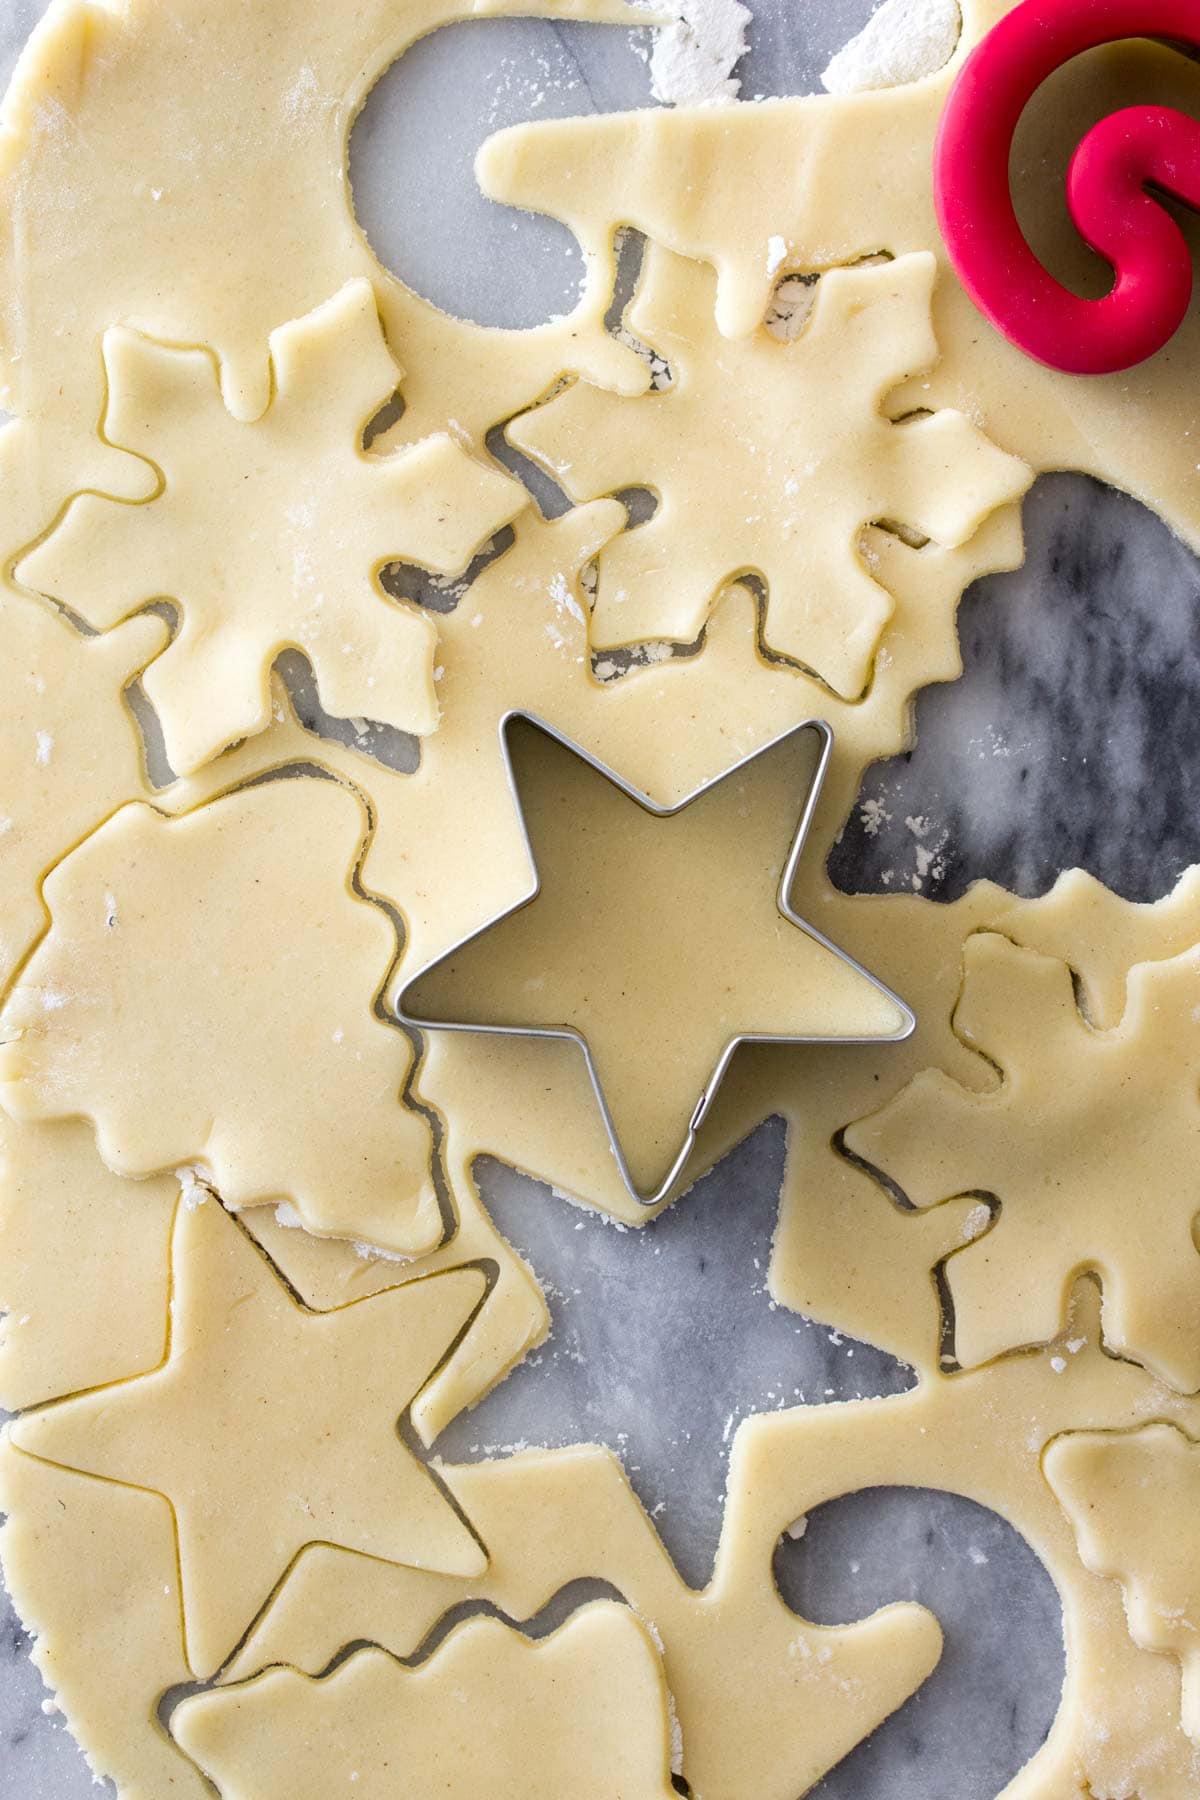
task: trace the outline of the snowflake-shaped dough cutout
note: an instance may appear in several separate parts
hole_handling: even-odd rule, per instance
[[[728,580],[752,572],[768,587],[765,635],[767,647],[813,671],[842,698],[857,699],[865,689],[893,600],[868,567],[860,541],[870,523],[888,522],[949,549],[964,544],[992,510],[1023,495],[1033,477],[1025,464],[994,447],[961,413],[948,409],[893,422],[882,408],[889,391],[938,360],[929,311],[936,267],[932,254],[915,253],[886,264],[834,270],[820,279],[810,317],[790,341],[766,329],[736,343],[719,336],[714,319],[715,276],[710,268],[652,244],[627,324],[671,367],[671,385],[630,400],[578,381],[508,427],[511,440],[549,471],[577,502],[636,487],[652,489],[660,501],[653,517],[602,551],[591,637],[598,649],[656,639],[692,642]]]
[[[222,402],[217,361],[207,349],[166,346],[122,326],[103,339],[109,398],[104,428],[108,441],[154,464],[159,490],[147,503],[129,504],[89,492],[74,496],[56,529],[19,565],[20,580],[71,608],[97,630],[107,630],[153,600],[170,599],[182,612],[179,634],[145,674],[144,687],[162,722],[166,752],[175,771],[190,774],[230,744],[270,724],[270,666],[283,649],[297,647],[311,660],[326,709],[342,716],[365,716],[421,735],[439,723],[434,680],[436,628],[428,612],[387,599],[374,578],[386,563],[407,560],[446,576],[461,573],[478,547],[522,510],[528,497],[516,481],[477,462],[447,435],[436,435],[391,456],[373,457],[364,450],[363,429],[397,389],[402,371],[387,347],[370,284],[359,279],[312,313],[272,333],[273,399],[265,414],[249,425],[235,419]]]
[[[952,1255],[947,1266],[960,1363],[974,1367],[1014,1347],[1050,1341],[1065,1321],[1070,1288],[1081,1272],[1094,1271],[1102,1278],[1106,1340],[1184,1392],[1200,1389],[1200,1258],[1193,1236],[1200,1191],[1200,946],[1172,959],[1139,965],[1129,975],[1125,1015],[1112,1030],[1095,1030],[1077,1009],[1070,966],[985,932],[967,940],[964,990],[953,1020],[957,1035],[996,1065],[1002,1077],[992,1090],[971,1092],[939,1070],[922,1070],[890,1103],[846,1132],[848,1149],[893,1181],[918,1208],[970,1193],[1000,1205],[993,1227]]]

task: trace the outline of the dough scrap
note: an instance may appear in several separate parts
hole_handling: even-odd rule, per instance
[[[954,1255],[946,1271],[954,1304],[956,1356],[967,1367],[1014,1346],[1047,1341],[1059,1330],[1071,1282],[1080,1271],[1095,1270],[1103,1277],[1105,1334],[1117,1351],[1141,1361],[1183,1392],[1200,1388],[1200,1257],[1192,1234],[1198,1206],[1194,1176],[1200,1147],[1200,947],[1132,970],[1122,1023],[1104,1032],[1089,1026],[1077,1009],[1068,965],[983,932],[965,946],[965,986],[953,1020],[957,1034],[999,1070],[997,1085],[973,1094],[940,1069],[922,1070],[889,1104],[845,1133],[849,1149],[898,1185],[912,1204],[927,1208],[958,1194],[999,1202],[994,1226]]]
[[[737,1037],[896,1038],[912,1023],[895,997],[835,949],[779,911],[781,898],[790,903],[792,847],[819,769],[825,741],[810,731],[793,732],[666,817],[648,811],[568,744],[518,717],[504,731],[515,785],[530,838],[537,882],[531,901],[413,980],[399,999],[406,1015],[432,1033],[441,1021],[518,1030],[573,1030],[582,1037],[633,1187],[660,1196],[692,1127],[698,1106]]]
[[[815,672],[842,699],[861,697],[892,603],[857,547],[864,527],[887,520],[951,549],[967,541],[993,509],[1021,498],[1033,478],[1027,466],[995,449],[965,417],[948,409],[895,424],[883,409],[886,394],[938,359],[928,314],[936,264],[932,254],[912,254],[885,266],[835,270],[821,280],[811,318],[799,337],[782,344],[764,328],[739,342],[722,341],[712,324],[714,281],[712,271],[651,244],[627,319],[633,333],[667,361],[674,379],[669,387],[632,400],[577,382],[509,426],[507,436],[582,502],[634,486],[652,489],[659,502],[655,516],[602,549],[590,637],[598,649],[660,639],[694,641],[725,581],[747,570],[761,575],[767,590],[764,635],[767,647]]]
[[[0,1053],[0,1100],[19,1120],[86,1116],[94,1121],[101,1155],[115,1173],[139,1176],[201,1163],[231,1207],[289,1198],[315,1231],[357,1235],[410,1254],[433,1248],[442,1237],[441,1215],[429,1170],[429,1125],[400,1101],[412,1054],[404,1035],[375,1016],[371,1008],[396,953],[393,926],[354,892],[351,882],[368,826],[361,800],[334,782],[300,777],[248,789],[173,821],[142,805],[125,808],[60,864],[44,884],[52,923],[0,1013],[7,1042]]]
[[[1082,1562],[1094,1574],[1121,1582],[1131,1637],[1141,1648],[1178,1657],[1182,1668],[1182,1722],[1191,1739],[1200,1741],[1200,1530],[1200,1447],[1174,1424],[1157,1423],[1124,1433],[1070,1433],[1051,1443],[1044,1460],[1046,1474],[1076,1533]]]
[[[397,1419],[478,1308],[487,1287],[481,1271],[465,1269],[398,1287],[336,1311],[314,1315],[299,1307],[277,1273],[216,1200],[178,1209],[172,1247],[173,1294],[168,1357],[150,1374],[24,1414],[10,1430],[16,1447],[50,1462],[162,1494],[170,1501],[177,1531],[188,1663],[201,1678],[219,1669],[302,1547],[319,1539],[342,1544],[360,1554],[475,1575],[486,1565],[484,1551],[397,1434]]]
[[[463,1622],[417,1669],[405,1668],[379,1649],[360,1650],[320,1682],[285,1668],[183,1702],[171,1719],[172,1734],[230,1800],[319,1800],[351,1789],[358,1800],[392,1800],[399,1768],[410,1791],[463,1800],[560,1800],[568,1792],[582,1800],[672,1800],[668,1698],[658,1655],[647,1628],[624,1607],[597,1600],[543,1640],[533,1643],[496,1619]]]
[[[109,386],[104,435],[154,465],[161,485],[152,499],[136,506],[89,492],[74,498],[54,531],[18,565],[18,577],[105,631],[151,600],[167,597],[183,613],[179,633],[146,673],[145,689],[161,721],[168,761],[186,774],[269,722],[269,669],[281,650],[298,645],[312,662],[326,706],[343,717],[361,714],[419,734],[435,730],[439,714],[433,679],[437,634],[431,614],[384,598],[374,579],[385,564],[403,559],[452,576],[464,569],[477,549],[529,502],[524,489],[500,471],[480,465],[444,434],[383,458],[363,451],[362,431],[396,388],[401,372],[384,342],[372,288],[360,279],[308,316],[271,333],[272,404],[252,425],[236,420],[222,404],[214,359],[208,351],[160,345],[119,326],[106,332],[103,351]]]

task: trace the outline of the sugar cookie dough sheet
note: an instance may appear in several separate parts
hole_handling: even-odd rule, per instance
[[[784,1602],[774,1557],[816,1508],[863,1489],[925,1487],[991,1509],[1033,1548],[1063,1603],[1067,1679],[1048,1738],[1004,1791],[1015,1800],[1181,1800],[1199,1791],[1196,1338],[1200,881],[1136,907],[1076,869],[1036,900],[978,881],[957,901],[841,892],[826,869],[870,763],[912,749],[914,696],[962,674],[956,609],[970,584],[1022,562],[1021,502],[1039,470],[1076,467],[1129,490],[1195,543],[1195,314],[1163,355],[1126,378],[1078,385],[1023,361],[974,314],[933,222],[929,145],[950,80],[1003,2],[920,8],[919,65],[882,53],[892,2],[815,98],[734,100],[744,8],[687,4],[675,20],[612,0],[545,0],[536,16],[651,32],[657,98],[714,101],[519,125],[484,143],[478,173],[488,193],[565,221],[584,250],[584,284],[571,312],[524,333],[450,318],[382,266],[355,217],[346,146],[359,108],[390,64],[443,27],[525,16],[524,1],[54,0],[20,59],[0,128],[0,682],[0,1402],[0,1562],[42,1678],[93,1771],[127,1800],[322,1800],[336,1792],[604,1800],[797,1800],[921,1690],[944,1654],[939,1621],[911,1598],[826,1624]],[[555,1291],[489,1216],[490,1164],[539,1180],[539,1205],[584,1208],[653,1245],[656,1216],[621,1177],[608,1123],[650,1187],[689,1129],[720,1047],[743,1035],[821,1040],[738,1048],[690,1151],[682,1191],[772,1114],[788,1126],[767,1303],[905,1361],[910,1391],[848,1405],[780,1383],[773,1409],[731,1419],[723,1525],[710,1580],[685,1583],[619,1442],[505,1443],[450,1457],[438,1438],[513,1374],[555,1354]],[[1086,59],[1034,109],[1028,155],[1050,158],[1147,79],[1194,109],[1197,71],[1160,46]],[[456,966],[467,987],[417,1031],[397,1011],[415,973]],[[605,1120],[579,1044],[527,1033],[567,1024],[594,1046],[612,1118]],[[544,722],[509,769],[501,726],[515,712]],[[806,834],[782,912],[779,884],[798,819]],[[1036,239],[1070,262],[1048,202]]]

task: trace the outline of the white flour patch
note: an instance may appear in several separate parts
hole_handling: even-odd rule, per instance
[[[594,1221],[623,1233],[635,1228],[607,1214],[600,1212],[580,1199],[552,1185],[550,1190],[554,1198],[586,1214]]]
[[[820,78],[827,92],[843,94],[883,89],[917,81],[941,69],[951,58],[962,30],[959,0],[885,0],[862,31],[833,58]]]
[[[861,827],[867,837],[876,837],[883,826],[891,820],[892,815],[886,811],[882,800],[869,797],[863,800],[859,810]]]
[[[183,1165],[175,1171],[180,1187],[183,1204],[189,1212],[194,1212],[211,1198],[212,1191],[202,1171],[194,1165]]]
[[[764,322],[767,331],[780,342],[792,342],[799,338],[809,321],[817,298],[818,277],[810,274],[788,274],[776,285]],[[768,241],[768,266],[776,253],[776,247],[784,241],[773,237]],[[782,260],[786,259],[787,250],[785,245]]]
[[[985,1231],[991,1220],[992,1214],[985,1202],[979,1202],[966,1216],[962,1223],[961,1236],[964,1243],[972,1242]]]
[[[299,121],[319,110],[321,103],[321,93],[315,72],[311,66],[306,65],[301,67],[294,81],[284,95],[282,103],[284,115],[291,122]]]
[[[368,1243],[353,1241],[352,1247],[358,1259],[366,1261],[383,1261],[394,1264],[404,1264],[414,1260],[413,1256],[387,1250]]]
[[[933,821],[923,815],[905,817],[905,826],[915,840],[914,851],[915,872],[910,879],[913,892],[921,892],[927,879],[940,882],[946,874],[946,853],[950,837],[948,829],[938,828]]]
[[[656,33],[650,64],[653,98],[671,106],[708,104],[735,99],[741,83],[731,72],[747,50],[746,30],[753,14],[738,0],[679,0],[677,20]]]
[[[572,593],[566,577],[562,572],[556,572],[550,583],[550,596],[557,608],[568,613],[579,625],[585,626],[586,622],[583,610]]]

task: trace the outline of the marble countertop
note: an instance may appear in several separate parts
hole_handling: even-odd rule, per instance
[[[1200,567],[1163,525],[1131,501],[1075,476],[1041,480],[1027,504],[1028,561],[1021,571],[979,583],[961,609],[966,675],[919,698],[917,750],[869,772],[863,796],[881,803],[851,821],[833,862],[843,887],[951,897],[981,875],[1028,894],[1044,892],[1060,869],[1078,863],[1131,898],[1156,898],[1200,852],[1200,771],[1172,748],[1192,737],[1200,699]],[[557,1354],[528,1382],[519,1371],[438,1446],[451,1459],[523,1439],[555,1443],[597,1436],[618,1445],[685,1576],[702,1582],[715,1549],[729,1433],[725,1421],[763,1406],[784,1362],[787,1382],[814,1399],[898,1391],[911,1376],[890,1358],[766,1305],[752,1259],[766,1260],[782,1167],[782,1129],[771,1121],[649,1232],[634,1238],[539,1198],[537,1185],[494,1165],[483,1184],[498,1225],[561,1296],[582,1288],[606,1296],[603,1309],[579,1294],[553,1301]],[[938,1614],[946,1634],[945,1657],[921,1692],[820,1786],[824,1800],[992,1800],[1042,1740],[1056,1710],[1062,1674],[1061,1613],[1049,1575],[1007,1523],[962,1499],[901,1490],[854,1496],[821,1511],[779,1570],[787,1599],[816,1621],[858,1620],[891,1599],[920,1598]],[[563,307],[578,276],[571,243],[556,226],[490,206],[473,187],[470,154],[485,132],[523,117],[650,104],[648,71],[625,30],[490,20],[452,28],[424,41],[382,80],[355,134],[353,170],[358,211],[381,256],[434,301],[486,322],[528,324]],[[97,1791],[79,1754],[45,1702],[19,1621],[0,1612],[0,1797],[4,1800],[87,1800]],[[809,91],[832,53],[870,16],[871,0],[759,0],[742,78],[745,95]],[[737,1384],[690,1380],[692,1350],[708,1330],[737,1335]],[[45,0],[5,0],[0,13],[0,77],[4,78]]]

